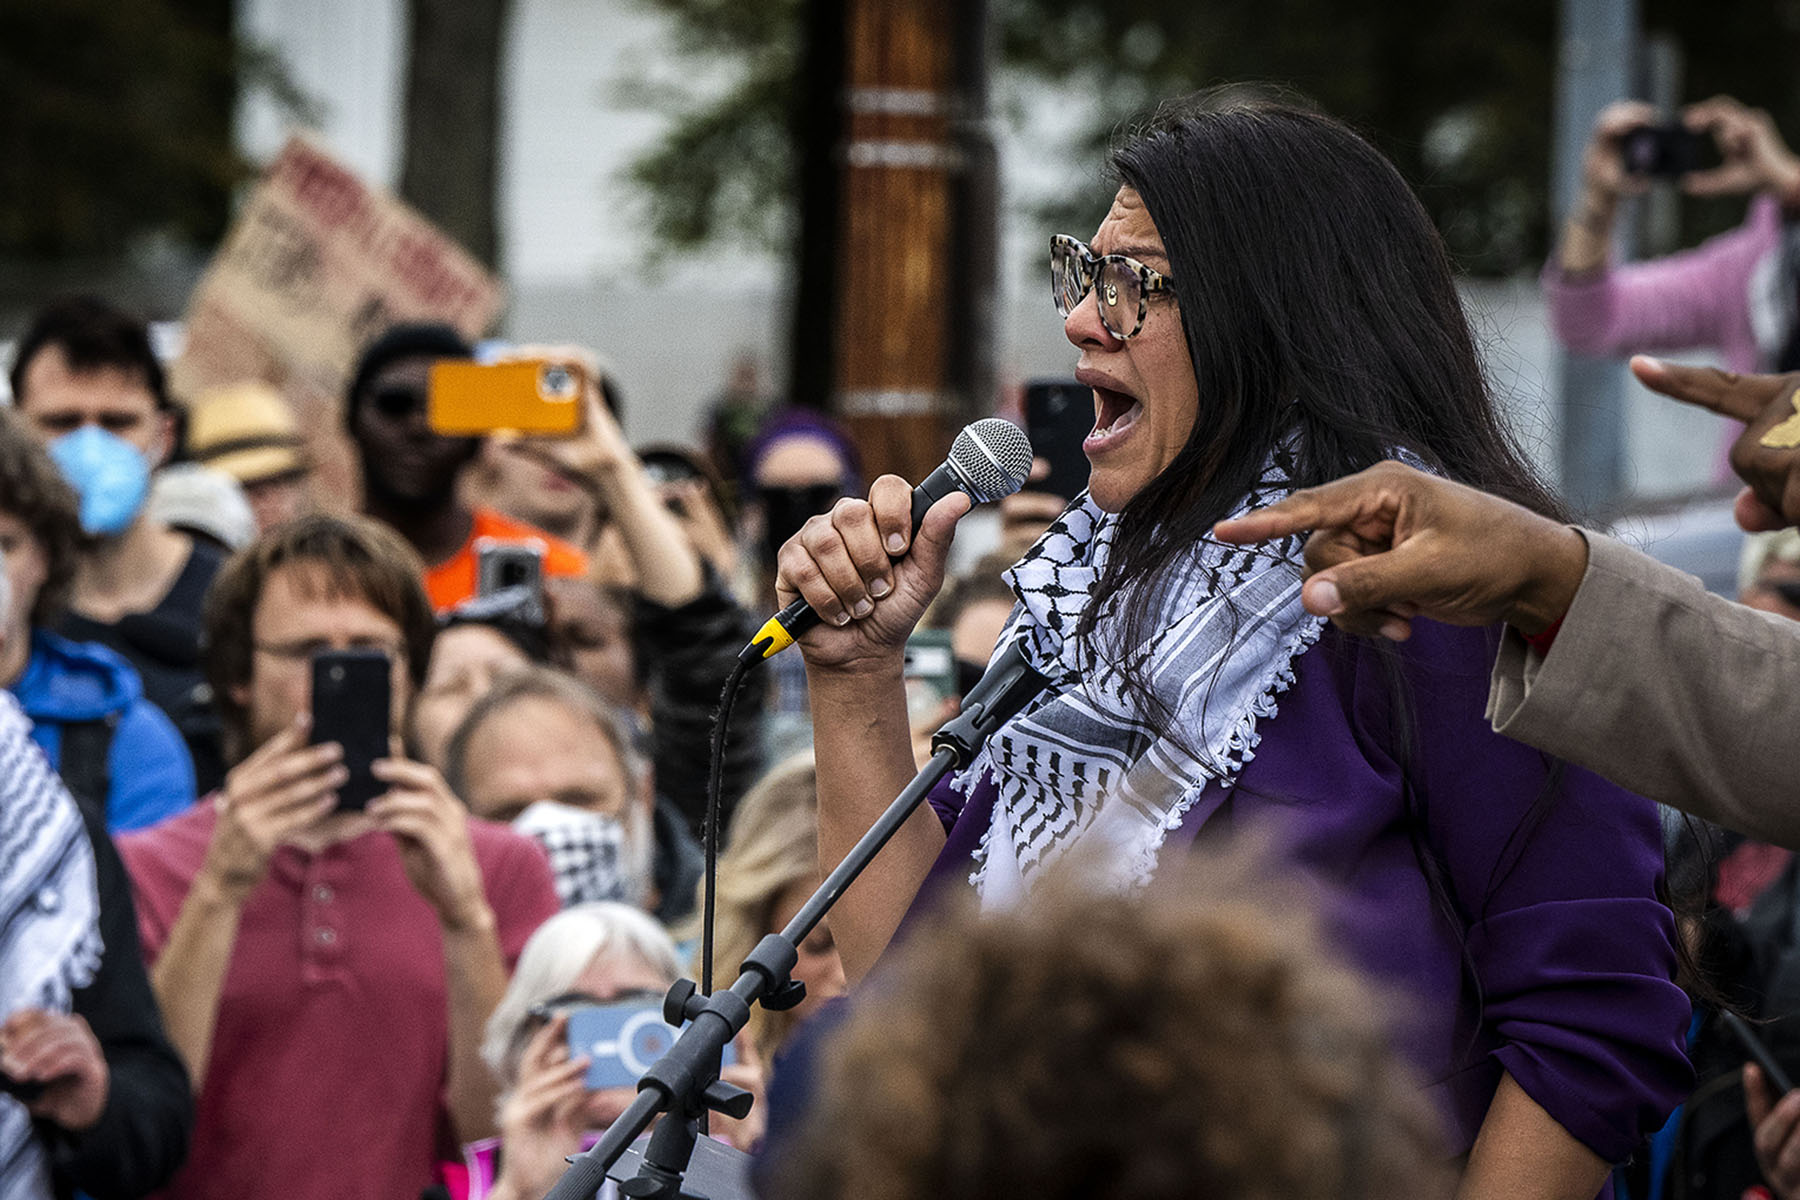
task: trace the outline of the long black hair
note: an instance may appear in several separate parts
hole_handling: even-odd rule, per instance
[[[1166,104],[1111,155],[1118,182],[1137,191],[1162,238],[1200,398],[1194,427],[1174,461],[1126,503],[1107,569],[1084,613],[1079,634],[1089,641],[1101,616],[1122,622],[1116,646],[1146,646],[1159,621],[1157,580],[1169,563],[1185,555],[1251,490],[1277,446],[1290,449],[1293,486],[1317,486],[1408,450],[1437,472],[1563,522],[1571,519],[1563,503],[1538,476],[1496,411],[1441,238],[1402,176],[1373,146],[1343,124],[1289,97],[1234,85]],[[1391,647],[1377,648],[1392,693],[1393,747],[1400,759],[1408,832],[1436,909],[1458,934],[1482,914],[1457,905],[1441,862],[1425,840],[1423,804],[1410,768],[1417,735],[1405,671]],[[1562,785],[1563,765],[1549,760],[1543,792],[1514,831],[1502,859],[1513,865]],[[1180,738],[1137,664],[1126,654],[1117,666],[1153,724]],[[1464,938],[1458,937],[1480,1010],[1482,994]]]
[[[1276,445],[1292,438],[1296,487],[1313,486],[1365,468],[1403,447],[1446,475],[1559,520],[1568,519],[1561,502],[1539,478],[1496,413],[1440,236],[1400,174],[1377,150],[1345,125],[1302,104],[1238,86],[1168,103],[1111,155],[1119,181],[1137,191],[1163,240],[1200,396],[1195,425],[1176,459],[1125,506],[1109,569],[1087,612],[1097,615],[1119,604],[1129,646],[1152,629],[1153,588],[1139,586],[1200,539],[1249,491]]]

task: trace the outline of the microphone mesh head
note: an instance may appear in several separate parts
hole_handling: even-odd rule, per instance
[[[950,450],[947,461],[969,486],[971,496],[982,502],[992,501],[1020,491],[1029,475],[1034,453],[1025,433],[1009,421],[999,418],[986,418],[971,423],[958,433]]]

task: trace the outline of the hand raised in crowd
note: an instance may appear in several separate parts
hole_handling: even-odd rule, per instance
[[[303,714],[268,740],[227,774],[224,788],[214,800],[219,814],[206,857],[205,872],[229,894],[241,899],[261,882],[275,849],[295,834],[325,819],[336,807],[336,791],[349,777],[341,762],[343,750],[338,744],[308,745],[309,717]]]
[[[1625,170],[1622,139],[1633,130],[1656,122],[1659,116],[1653,106],[1637,101],[1619,101],[1604,108],[1596,119],[1583,157],[1581,194],[1567,218],[1555,257],[1562,270],[1577,275],[1601,269],[1611,254],[1611,236],[1620,198],[1648,190],[1649,179]]]
[[[0,1070],[17,1082],[45,1084],[42,1093],[25,1104],[32,1117],[49,1121],[72,1133],[91,1128],[102,1116],[109,1096],[110,1074],[101,1046],[82,1016],[36,1009],[17,1010],[0,1025]]]
[[[1415,615],[1466,627],[1506,621],[1530,635],[1542,631],[1562,616],[1572,602],[1586,568],[1587,545],[1579,533],[1510,502],[1392,461],[1319,487],[1297,491],[1279,503],[1216,525],[1214,535],[1225,542],[1250,543],[1311,531],[1305,549],[1304,605],[1350,632],[1406,639]]]
[[[1722,95],[1688,106],[1681,114],[1682,124],[1693,132],[1710,133],[1724,159],[1718,167],[1686,174],[1680,179],[1683,190],[1690,194],[1704,196],[1739,194],[1768,190],[1784,198],[1794,197],[1800,186],[1800,160],[1788,148],[1767,111],[1750,108],[1731,97]]]
[[[698,554],[710,563],[722,579],[734,579],[739,569],[739,547],[713,495],[710,485],[704,479],[679,479],[656,485],[656,490]]]
[[[810,665],[833,669],[855,669],[872,665],[891,666],[929,602],[941,588],[956,522],[971,509],[971,499],[958,490],[931,506],[914,537],[911,515],[912,486],[896,475],[883,475],[873,483],[867,500],[848,497],[838,500],[829,512],[811,517],[782,547],[777,557],[776,600],[782,607],[802,595],[820,616],[821,624],[802,638],[800,645]]]
[[[598,359],[587,348],[571,345],[523,345],[502,356],[500,361],[546,361],[578,369],[584,382],[581,430],[567,437],[509,439],[511,449],[537,459],[579,485],[594,490],[606,473],[636,460],[618,424],[600,394],[602,372]]]
[[[1658,123],[1659,114],[1653,106],[1642,101],[1622,100],[1608,105],[1597,115],[1584,151],[1582,166],[1584,201],[1605,205],[1609,211],[1621,196],[1642,194],[1650,183],[1646,177],[1626,172],[1623,154],[1623,138],[1633,130]]]
[[[1750,532],[1775,530],[1800,523],[1800,404],[1800,372],[1784,375],[1742,375],[1707,367],[1683,366],[1639,354],[1629,361],[1634,375],[1653,391],[1747,423],[1728,455],[1734,472],[1748,485],[1736,500],[1734,514],[1739,525]]]
[[[520,1059],[516,1084],[499,1105],[498,1123],[504,1149],[499,1177],[492,1195],[495,1200],[537,1200],[553,1187],[565,1169],[565,1158],[581,1150],[583,1137],[590,1126],[587,1111],[588,1091],[584,1079],[590,1061],[584,1056],[571,1057],[567,1045],[567,1013],[558,1013],[532,1035]]]
[[[388,791],[368,804],[367,814],[377,827],[396,836],[404,870],[413,888],[432,905],[444,927],[456,930],[478,929],[493,921],[469,835],[467,809],[453,793],[435,768],[403,757],[396,742],[393,757],[377,760],[371,769],[376,778],[390,786]]]
[[[1785,1097],[1775,1097],[1763,1072],[1754,1064],[1746,1063],[1743,1077],[1747,1113],[1753,1134],[1753,1143],[1758,1165],[1767,1181],[1779,1197],[1786,1198],[1800,1195],[1800,1091],[1789,1092]]]

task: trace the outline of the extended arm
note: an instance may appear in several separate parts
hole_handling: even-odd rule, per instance
[[[1503,1076],[1470,1155],[1468,1165],[1457,1191],[1457,1200],[1589,1200],[1599,1192],[1610,1166],[1569,1134],[1508,1075]]]
[[[390,789],[366,809],[378,827],[394,835],[409,882],[432,907],[438,918],[444,946],[449,1039],[444,1101],[461,1144],[494,1134],[498,1083],[479,1055],[485,1025],[504,993],[508,978],[499,941],[497,919],[485,893],[481,871],[472,847],[466,810],[432,766],[392,757],[376,762],[375,773]]]
[[[1622,148],[1627,133],[1660,120],[1649,105],[1629,101],[1612,104],[1600,113],[1584,155],[1581,190],[1565,222],[1558,246],[1543,279],[1556,336],[1572,349],[1591,354],[1615,356],[1638,351],[1749,344],[1754,338],[1748,311],[1749,280],[1759,261],[1776,248],[1778,233],[1771,200],[1763,202],[1740,227],[1684,252],[1615,267],[1611,261],[1616,214],[1623,199],[1646,191],[1648,178],[1626,172]],[[1725,160],[1719,168],[1683,175],[1680,187],[1689,193],[1711,195],[1760,193],[1777,198],[1789,197],[1800,178],[1800,167],[1765,113],[1747,109],[1727,97],[1718,97],[1687,108],[1680,118],[1689,130],[1711,136]]]
[[[448,992],[449,1042],[446,1105],[460,1141],[466,1143],[495,1133],[495,1106],[499,1085],[479,1054],[486,1023],[506,990],[507,979],[494,916],[484,903],[485,923],[443,930]]]

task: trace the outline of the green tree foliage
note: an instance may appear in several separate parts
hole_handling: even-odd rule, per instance
[[[1681,51],[1684,71],[1683,98],[1689,102],[1720,94],[1733,95],[1748,104],[1768,109],[1789,145],[1800,153],[1800,78],[1794,67],[1800,60],[1800,6],[1783,0],[1740,0],[1726,5],[1694,4],[1687,0],[1642,0],[1645,28],[1671,38]],[[1739,197],[1687,201],[1682,208],[1682,244],[1687,245],[1737,224],[1743,219],[1744,203]]]
[[[1085,148],[1097,165],[1113,130],[1167,97],[1234,80],[1264,80],[1296,90],[1361,130],[1393,159],[1422,196],[1463,267],[1484,272],[1516,270],[1543,246],[1552,71],[1549,51],[1555,10],[1551,0],[1476,0],[1450,5],[1434,0],[1212,0],[1204,3],[1158,0],[1107,6],[1087,0],[998,0],[1004,60],[1088,96],[1103,109]]]
[[[801,57],[803,0],[644,0],[673,19],[676,43],[683,48],[688,78],[714,81],[715,86],[676,85],[644,78],[631,81],[628,89],[644,105],[672,115],[674,124],[663,141],[632,164],[631,176],[646,201],[652,233],[659,244],[675,252],[695,251],[720,241],[765,248],[786,248],[793,231],[793,185],[796,169],[792,122]]]
[[[1531,270],[1544,257],[1554,228],[1548,201],[1557,9],[1554,0],[1112,0],[991,0],[1002,69],[1079,98],[1096,116],[1075,154],[1075,179],[1096,179],[1114,131],[1164,98],[1229,81],[1260,80],[1291,87],[1360,129],[1394,160],[1422,197],[1462,268],[1482,275]],[[723,65],[737,82],[722,93],[663,92],[650,101],[675,119],[667,139],[635,166],[660,240],[673,250],[692,250],[724,237],[784,248],[792,162],[787,120],[801,35],[798,0],[644,0],[677,20],[677,41],[696,55],[696,73]],[[1771,109],[1793,143],[1800,144],[1800,91],[1791,82],[1800,47],[1800,10],[1788,0],[1756,0],[1724,6],[1644,0],[1646,27],[1673,37],[1685,55],[1689,99],[1725,91]],[[1090,228],[1104,208],[1102,189],[1086,187],[1038,213],[1047,227]],[[1684,206],[1684,236],[1690,241],[1742,219],[1741,200]],[[1033,113],[1022,107],[1011,119],[1030,122]]]
[[[232,148],[233,104],[242,60],[231,39],[231,0],[0,0],[0,255],[23,261],[116,255],[149,234],[205,245],[219,237],[225,225],[231,186],[245,170]]]

